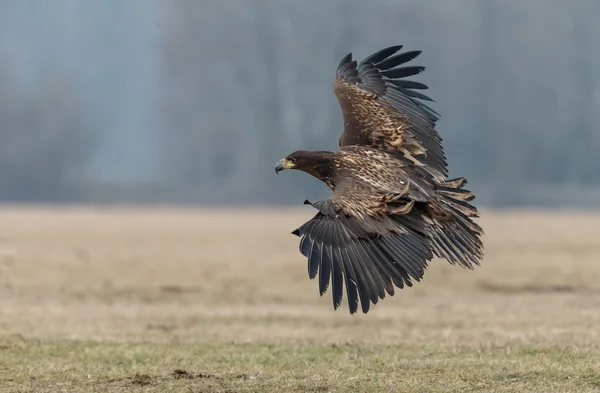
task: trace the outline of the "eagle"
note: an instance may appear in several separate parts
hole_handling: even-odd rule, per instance
[[[318,211],[314,217],[291,233],[300,237],[299,251],[308,259],[308,274],[310,279],[318,278],[320,295],[324,296],[330,284],[334,310],[341,305],[345,291],[350,314],[356,314],[360,302],[363,313],[367,314],[371,306],[387,295],[393,296],[396,288],[410,287],[422,279],[429,262],[435,257],[446,259],[450,264],[472,269],[483,259],[482,229],[473,219],[479,217],[477,208],[470,203],[476,196],[465,187],[467,180],[463,177],[449,178],[442,139],[434,127],[441,116],[422,101],[434,101],[419,91],[428,89],[428,85],[407,79],[424,71],[425,66],[405,65],[420,55],[422,51],[402,51],[402,44],[382,49],[357,63],[350,53],[341,60],[335,72],[333,88],[342,112],[344,126],[338,142],[340,151],[295,151],[276,163],[275,173],[288,169],[304,171],[325,183],[333,191],[329,197],[315,202],[304,201]]]

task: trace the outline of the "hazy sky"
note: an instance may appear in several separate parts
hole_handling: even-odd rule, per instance
[[[155,175],[155,161],[156,135],[160,120],[158,104],[160,95],[159,60],[160,31],[164,14],[163,2],[143,1],[104,0],[100,1],[56,0],[51,1],[3,0],[0,19],[0,61],[9,67],[17,82],[23,89],[31,90],[32,86],[43,83],[46,75],[64,73],[84,101],[87,119],[102,129],[101,145],[89,168],[93,176],[129,179]]]
[[[139,195],[207,202],[289,202],[301,190],[302,198],[323,193],[313,179],[295,173],[273,178],[273,161],[296,149],[335,149],[342,126],[340,109],[332,89],[333,72],[340,59],[350,51],[359,59],[387,45],[403,44],[407,50],[424,50],[415,63],[427,66],[426,72],[413,78],[429,85],[434,108],[443,115],[438,125],[453,175],[467,176],[483,203],[507,204],[546,200],[573,202],[573,195],[586,195],[586,202],[598,199],[586,190],[600,185],[600,76],[600,2],[596,0],[425,0],[324,0],[0,0],[0,75],[13,81],[17,91],[6,89],[4,99],[17,115],[4,117],[3,130],[12,136],[3,147],[26,146],[18,158],[36,154],[38,161],[26,158],[6,165],[3,189],[13,189],[23,179],[61,177],[69,184],[78,183],[84,199],[101,194],[93,187],[103,187],[106,198],[120,199],[113,187],[138,188]],[[74,142],[73,133],[97,138],[90,142],[91,157],[59,160],[88,146]],[[48,147],[41,135],[51,140],[56,130],[70,130]],[[33,180],[21,193],[43,195]],[[71,87],[73,94],[60,96],[54,86]],[[59,162],[51,171],[46,163]],[[25,131],[37,130],[32,139]],[[42,88],[48,82],[55,90]]]

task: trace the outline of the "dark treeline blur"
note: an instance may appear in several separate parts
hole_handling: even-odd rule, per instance
[[[110,137],[84,96],[96,94],[95,89],[82,89],[61,69],[50,69],[33,88],[23,89],[13,82],[14,71],[0,44],[0,200],[109,203],[139,202],[243,204],[300,203],[306,198],[313,199],[328,195],[324,186],[307,175],[287,171],[275,176],[274,162],[296,149],[335,149],[342,126],[340,110],[332,89],[333,75],[339,60],[350,51],[359,59],[387,45],[404,44],[407,50],[424,50],[414,62],[428,67],[425,73],[413,78],[429,85],[434,107],[442,116],[437,128],[443,138],[452,176],[467,176],[482,206],[600,206],[600,24],[600,2],[585,0],[571,3],[557,0],[374,1],[367,4],[364,0],[298,1],[252,0],[172,1],[152,15],[157,38],[153,48],[158,66],[156,106],[136,115],[157,118],[156,132],[144,134],[144,129],[132,130],[138,137],[129,145]],[[147,153],[143,146],[158,146],[152,153],[152,175],[144,179],[120,176],[118,167],[113,175],[95,176],[91,160],[109,149],[112,143],[133,160]],[[126,111],[131,100],[118,103]]]

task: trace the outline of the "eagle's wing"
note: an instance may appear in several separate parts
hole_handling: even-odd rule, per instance
[[[419,100],[433,100],[414,90],[424,90],[428,87],[421,83],[403,79],[421,72],[426,68],[421,66],[399,66],[419,56],[420,51],[410,51],[396,54],[403,46],[392,46],[373,54],[357,64],[349,53],[339,64],[335,74],[334,89],[342,110],[344,122],[344,130],[339,139],[339,146],[359,145],[400,152],[416,164],[422,166],[441,182],[447,175],[447,164],[439,135],[434,127],[439,115]]]
[[[334,193],[329,198],[313,203],[306,201],[319,211],[314,217],[292,233],[300,237],[300,252],[308,258],[308,272],[311,279],[319,275],[319,287],[321,295],[325,293],[331,281],[334,308],[337,309],[341,303],[345,285],[350,313],[355,313],[358,307],[359,299],[364,313],[368,312],[371,302],[375,304],[387,294],[394,295],[394,287],[412,286],[411,280],[420,281],[428,262],[433,256],[423,233],[424,229],[416,227],[424,224],[416,221],[403,223],[394,219],[392,215],[377,211],[379,207],[389,206],[389,199],[394,197],[375,194],[368,189],[359,185],[346,182],[341,184],[337,184]],[[400,214],[405,202],[398,202],[398,209],[395,213]],[[412,204],[405,206],[409,211]]]

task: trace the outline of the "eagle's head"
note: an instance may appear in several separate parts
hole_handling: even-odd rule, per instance
[[[301,150],[294,152],[277,162],[275,169],[276,173],[285,169],[292,169],[301,170],[321,179],[330,176],[333,170],[333,165],[332,161],[335,153],[328,151],[311,151]]]

